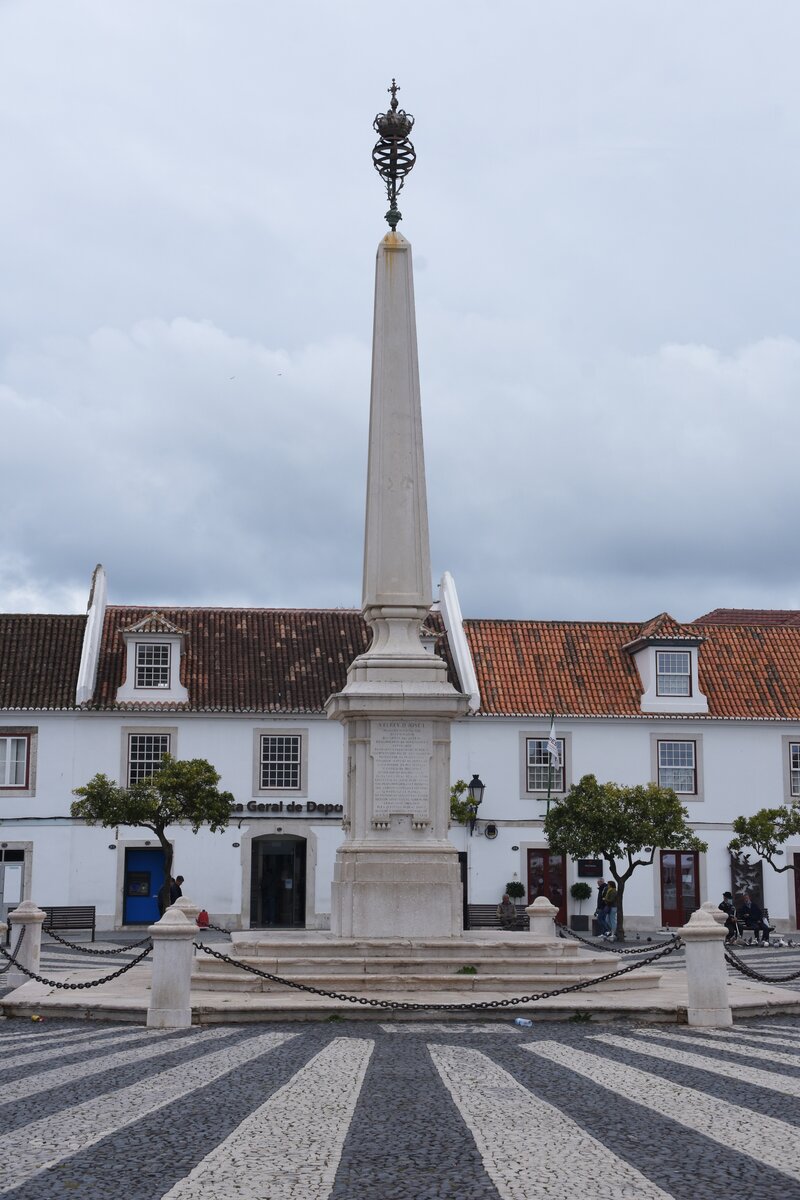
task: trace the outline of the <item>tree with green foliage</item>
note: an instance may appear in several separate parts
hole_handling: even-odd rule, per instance
[[[88,824],[106,827],[127,826],[149,829],[158,839],[163,851],[165,876],[169,881],[173,867],[173,847],[166,834],[167,827],[179,823],[188,823],[195,834],[205,824],[215,833],[227,828],[234,799],[230,792],[220,792],[218,788],[220,776],[213,766],[204,759],[177,760],[168,755],[164,755],[159,769],[151,776],[140,780],[128,787],[122,787],[102,773],[96,775],[85,785],[75,789],[73,794],[80,798],[71,804],[71,816],[84,820]]]
[[[792,804],[760,809],[750,817],[738,816],[733,823],[734,838],[729,842],[729,849],[738,856],[746,846],[750,848],[762,859],[768,862],[772,869],[780,873],[795,869],[793,862],[786,861],[780,866],[774,859],[785,855],[782,847],[789,839],[800,835],[800,806]]]
[[[475,822],[480,801],[475,801],[469,792],[468,785],[464,780],[458,780],[450,788],[450,819],[458,824],[469,825],[472,831]]]
[[[660,787],[654,783],[624,787],[611,782],[600,784],[594,775],[587,775],[570,788],[566,798],[552,807],[544,822],[544,829],[552,852],[575,858],[603,858],[617,886],[617,941],[624,941],[624,887],[637,868],[652,865],[657,848],[685,851],[703,851],[708,847],[687,827],[688,813],[672,789]]]

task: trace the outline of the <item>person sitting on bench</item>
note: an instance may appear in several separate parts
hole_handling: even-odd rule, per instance
[[[504,893],[501,903],[497,907],[496,913],[501,925],[502,929],[512,929],[517,925],[518,919],[518,914],[515,905],[507,893]]]
[[[723,900],[717,907],[725,913],[726,918],[724,923],[727,931],[725,941],[726,945],[735,942],[738,936],[739,930],[736,918],[736,909],[731,892],[725,891],[723,894]]]
[[[744,901],[737,915],[747,929],[753,931],[757,944],[769,945],[770,926],[758,904],[754,901],[750,893],[744,892]]]

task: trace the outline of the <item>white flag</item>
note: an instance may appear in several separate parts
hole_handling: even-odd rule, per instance
[[[561,763],[561,759],[558,741],[556,737],[554,719],[551,720],[551,726],[547,742],[547,748],[550,759],[551,767],[556,769],[560,767]]]

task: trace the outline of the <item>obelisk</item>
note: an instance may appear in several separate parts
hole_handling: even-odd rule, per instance
[[[344,689],[328,699],[327,714],[345,725],[347,737],[347,774],[344,842],[337,852],[332,893],[332,933],[347,938],[454,937],[462,933],[462,897],[457,852],[448,840],[451,721],[467,711],[468,700],[448,682],[445,662],[423,646],[420,629],[432,606],[432,594],[411,247],[398,231],[397,195],[416,158],[408,137],[414,118],[399,108],[393,79],[390,110],[374,118],[379,138],[372,159],[387,186],[390,230],[377,249],[362,611],[373,635],[369,649],[352,663]]]

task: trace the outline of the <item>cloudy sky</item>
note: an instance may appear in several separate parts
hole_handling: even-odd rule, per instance
[[[467,616],[645,619],[664,609],[685,620],[716,606],[800,607],[797,519],[800,508],[800,255],[797,227],[800,204],[800,8],[794,0],[445,0],[382,5],[354,0],[0,0],[0,504],[0,608],[7,611],[82,611],[94,563],[105,563],[113,602],[289,606],[358,606],[360,593],[374,258],[387,203],[371,164],[372,121],[395,74],[403,106],[415,115],[418,162],[402,196],[403,232],[414,247],[433,571],[452,570]]]

